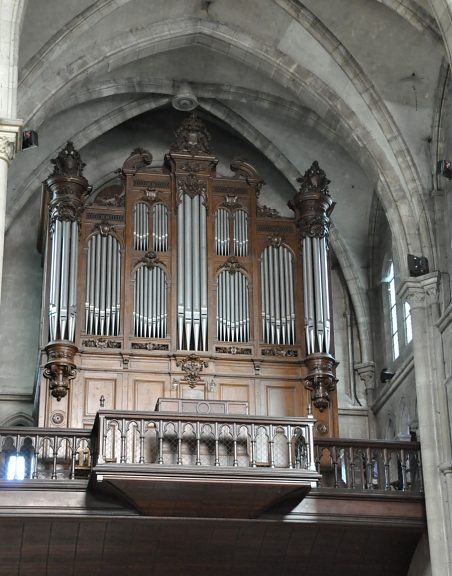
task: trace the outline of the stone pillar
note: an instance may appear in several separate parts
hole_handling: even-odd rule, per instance
[[[369,438],[377,438],[376,423],[375,416],[371,408],[373,403],[375,390],[375,364],[372,360],[367,362],[355,363],[354,367],[365,387],[368,410],[368,422]]]
[[[439,307],[439,276],[436,272],[406,281],[401,287],[400,294],[401,299],[410,302],[413,331],[413,349],[420,438],[431,563],[432,576],[443,576],[452,575],[452,564],[450,544],[452,540],[451,515],[449,504],[452,500],[452,488],[446,481],[452,476],[447,473],[450,465],[450,453],[451,443],[448,410],[444,378],[444,363],[441,336],[437,326]]]
[[[8,166],[13,159],[18,148],[18,141],[21,122],[8,122],[0,120],[0,303],[1,301],[1,284],[3,263],[4,243],[6,211],[7,182]]]

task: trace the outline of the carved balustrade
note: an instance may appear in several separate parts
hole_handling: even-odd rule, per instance
[[[58,480],[69,480],[88,477],[91,467],[91,444],[90,431],[77,429],[63,429],[29,428],[22,427],[18,428],[0,428],[0,480],[33,480],[37,479]]]
[[[411,494],[423,494],[422,470],[420,448],[419,442],[407,441],[361,440],[337,439],[316,439],[315,449],[316,468],[322,475],[319,487],[361,491],[366,490],[409,492]]]
[[[297,471],[316,472],[313,445],[313,430],[314,420],[310,418],[284,418],[237,416],[205,416],[197,414],[163,413],[144,413],[99,411],[94,428],[95,464],[121,463],[126,464],[231,467],[268,468],[280,468]]]

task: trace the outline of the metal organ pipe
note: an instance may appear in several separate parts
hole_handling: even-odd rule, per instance
[[[249,282],[247,277],[243,273],[239,272],[231,273],[224,269],[218,276],[217,281],[217,339],[221,341],[232,342],[245,342],[249,340]]]
[[[134,276],[135,289],[134,294],[134,335],[138,337],[151,338],[162,338],[166,337],[166,298],[165,294],[166,288],[166,273],[159,267],[148,268],[144,265],[140,265],[136,270]]]
[[[78,222],[64,221],[56,219],[54,225],[52,233],[50,281],[49,308],[49,335],[51,341],[60,340],[74,341],[76,317],[77,313],[76,306],[77,265],[78,257]]]
[[[158,203],[153,206],[152,214],[153,226],[152,240],[153,250],[163,252],[168,250],[168,226],[167,219],[168,221],[167,209],[165,205],[161,203]]]
[[[149,207],[143,202],[138,202],[134,208],[134,250],[148,250],[149,242]]]
[[[292,255],[286,247],[269,246],[263,252],[261,258],[261,274],[263,334],[263,338],[266,343],[277,344],[295,344],[295,314],[293,280],[293,260]]]
[[[207,238],[206,209],[199,194],[192,198],[184,194],[178,209],[178,297],[178,339],[179,349],[186,350],[207,350]]]
[[[111,235],[95,234],[89,239],[87,253],[87,270],[85,308],[87,316],[85,323],[86,333],[92,335],[113,336],[119,334],[120,292],[120,253],[118,241]]]

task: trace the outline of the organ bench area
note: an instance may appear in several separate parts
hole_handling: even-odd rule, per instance
[[[247,403],[250,413],[259,416],[305,416],[312,412],[316,422],[316,435],[338,436],[330,299],[328,242],[329,216],[334,205],[328,191],[328,181],[316,161],[300,180],[300,189],[289,205],[294,211],[294,218],[281,217],[276,210],[258,203],[263,182],[248,161],[234,160],[228,176],[216,175],[217,162],[206,127],[196,115],[187,117],[175,134],[175,141],[162,166],[154,167],[150,152],[136,148],[125,161],[115,184],[93,191],[83,175],[84,164],[70,141],[53,161],[53,172],[44,183],[43,238],[45,272],[39,416],[39,426],[91,429],[99,407],[108,410],[152,411],[159,397]]]

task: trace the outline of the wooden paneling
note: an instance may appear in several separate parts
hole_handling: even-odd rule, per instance
[[[133,388],[134,392],[132,409],[135,410],[146,411],[150,411],[154,410],[158,398],[165,396],[165,380],[159,380],[153,381],[141,379],[133,379]]]
[[[302,414],[302,408],[301,395],[299,390],[299,386],[295,383],[283,384],[276,381],[264,382],[266,407],[266,415],[271,416],[303,416],[306,414]]]
[[[104,409],[114,409],[118,408],[117,404],[116,391],[117,381],[114,377],[108,378],[86,377],[85,380],[85,415],[94,416],[100,408],[100,399],[102,395],[105,398]]]

